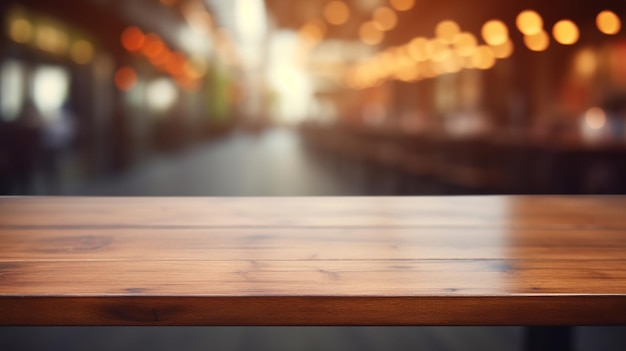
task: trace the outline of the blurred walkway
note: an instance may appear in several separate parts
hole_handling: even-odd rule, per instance
[[[122,174],[78,185],[65,186],[62,195],[125,196],[291,196],[356,195],[360,194],[357,184],[338,177],[331,169],[320,164],[313,156],[309,154],[301,143],[297,133],[287,129],[276,129],[257,134],[238,132],[228,137],[190,149],[158,156]]]

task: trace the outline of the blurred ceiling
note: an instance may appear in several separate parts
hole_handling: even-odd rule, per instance
[[[69,20],[95,33],[113,46],[118,43],[119,34],[127,25],[136,25],[147,31],[157,32],[171,47],[180,48],[182,39],[178,28],[187,24],[183,9],[190,3],[196,3],[210,12],[217,27],[224,28],[231,33],[236,33],[236,3],[253,0],[131,0],[83,0],[79,1],[63,0],[19,0],[11,2],[2,1],[0,7],[13,4],[24,5],[36,11]],[[406,11],[396,11],[398,18],[397,26],[385,33],[382,47],[404,44],[417,36],[433,37],[436,24],[445,19],[451,19],[457,22],[463,30],[478,34],[483,23],[496,17],[513,27],[516,16],[521,10],[531,8],[536,10],[543,16],[546,26],[550,26],[557,21],[564,18],[572,19],[581,26],[592,25],[595,14],[604,9],[610,9],[619,14],[626,14],[626,0],[577,1],[573,0],[518,0],[512,1],[490,0],[457,0],[435,1],[415,0],[414,6]],[[324,17],[324,8],[328,3],[337,0],[264,0],[273,27],[298,30],[309,21],[315,20],[326,24],[324,39],[334,39],[358,41],[359,27],[372,18],[373,11],[382,6],[390,6],[390,0],[342,0],[350,9],[350,16],[346,23],[339,25],[328,24]]]
[[[465,30],[478,33],[482,24],[491,19],[496,18],[513,25],[515,17],[521,10],[532,8],[543,14],[546,24],[550,25],[563,18],[569,18],[581,23],[594,21],[594,14],[608,8],[618,13],[626,13],[626,0],[577,1],[573,0],[521,0],[511,1],[489,0],[458,0],[432,1],[416,0],[414,5],[409,11],[398,11],[398,25],[387,33],[383,45],[396,45],[405,43],[415,36],[433,36],[436,24],[442,20],[451,19],[455,21]],[[324,6],[332,0],[265,0],[268,8],[279,27],[298,29],[309,20],[322,19]],[[359,25],[371,19],[373,10],[381,6],[389,6],[389,0],[343,0],[349,6],[351,15],[348,22],[339,26],[328,25],[327,38],[358,39]]]

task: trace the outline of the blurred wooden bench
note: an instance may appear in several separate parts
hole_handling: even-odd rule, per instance
[[[626,197],[501,197],[253,198],[0,198],[0,325],[589,325],[626,324]]]

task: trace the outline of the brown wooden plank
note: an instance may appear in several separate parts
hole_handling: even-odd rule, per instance
[[[192,297],[175,297],[171,296],[149,297],[118,296],[106,298],[73,296],[69,297],[0,297],[0,325],[99,325],[188,326],[203,325],[207,326],[302,325],[473,325],[479,323],[483,325],[609,325],[626,324],[626,298],[615,296],[496,296],[456,297],[452,300],[448,297],[356,297],[310,296]]]
[[[535,197],[376,198],[0,198],[0,324],[156,324],[184,325],[271,324],[588,324],[625,323],[626,285],[626,197]]]
[[[447,259],[577,259],[583,257],[587,259],[626,259],[626,235],[624,231],[611,229],[558,229],[550,230],[477,228],[386,228],[374,229],[345,227],[341,228],[232,228],[120,229],[10,229],[0,229],[0,261],[87,260],[318,260]]]
[[[599,295],[623,294],[626,289],[626,260],[438,260],[274,261],[85,261],[22,262],[7,262],[0,264],[0,272],[3,283],[0,287],[0,296],[104,296],[120,295],[143,296],[163,295],[182,296],[358,296],[506,296],[523,294],[552,295],[572,294]]]
[[[330,226],[383,227],[414,226],[449,226],[464,227],[473,226],[509,228],[514,227],[610,227],[626,228],[626,218],[623,214],[626,203],[625,197],[544,197],[540,196],[520,197],[424,197],[419,199],[408,197],[371,197],[349,198],[330,197],[304,198],[62,198],[0,198],[0,227],[54,227],[83,226],[88,228],[103,227],[155,227],[172,226],[176,227],[211,226],[275,226],[280,227],[310,226],[315,227]]]

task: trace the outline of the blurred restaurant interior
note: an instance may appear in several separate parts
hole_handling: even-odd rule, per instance
[[[242,176],[202,174],[196,189],[187,189],[183,194],[270,195],[303,195],[536,194],[548,193],[573,194],[626,193],[626,33],[621,23],[626,20],[626,3],[622,0],[573,1],[526,1],[308,0],[83,0],[20,0],[0,3],[0,195],[112,194],[148,195],[160,185],[132,192],[86,185],[121,182],[119,177],[153,161],[187,156],[195,167],[218,169],[247,162],[245,155],[268,147],[254,169],[232,166],[228,172],[247,174]],[[320,170],[335,187],[268,190],[256,178],[273,177],[284,163],[270,161],[286,157],[301,158],[299,166]],[[238,181],[261,184],[247,192],[231,184],[231,192],[205,191],[201,183]],[[215,157],[188,156],[192,152],[220,150]],[[177,167],[174,161],[162,161],[163,167]],[[285,170],[285,177],[297,177],[300,173]],[[295,149],[287,157],[281,147]],[[193,169],[180,171],[193,178]]]
[[[2,0],[0,6],[0,195],[209,195],[232,196],[285,195],[457,195],[480,194],[626,194],[626,0],[518,0],[512,1],[474,0]],[[521,350],[521,329],[356,329],[195,329],[191,328],[137,329],[18,328],[0,328],[0,349],[49,350],[173,349],[194,344],[199,348],[294,350],[303,349],[413,350],[418,346],[433,350]],[[580,329],[576,350],[625,350],[624,327]]]

